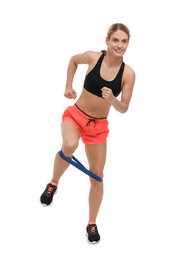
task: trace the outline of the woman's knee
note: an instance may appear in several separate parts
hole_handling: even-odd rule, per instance
[[[63,143],[62,148],[63,153],[68,157],[71,157],[76,149],[77,149],[78,146],[78,142],[72,141],[74,140],[70,140],[67,142]]]
[[[103,187],[103,182],[101,182],[91,177],[90,176],[90,181],[91,187],[95,189],[99,189]]]
[[[104,173],[103,172],[103,168],[98,166],[98,165],[93,166],[95,167],[90,167],[89,170],[98,176],[102,178],[103,178]]]
[[[103,178],[104,174],[103,175],[103,170],[99,169],[90,169],[90,171],[101,178]],[[100,182],[97,180],[91,177],[90,180],[91,184],[93,185],[97,185],[101,183],[102,182]]]

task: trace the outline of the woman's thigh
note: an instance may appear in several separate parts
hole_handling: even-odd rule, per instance
[[[105,165],[106,159],[106,148],[107,148],[106,144],[86,144],[85,147],[87,157],[89,165],[90,171],[91,171],[101,177],[103,177],[103,170]]]
[[[61,129],[63,144],[64,147],[73,147],[74,145],[75,149],[78,145],[78,144],[80,137],[80,133],[76,124],[71,120],[65,120],[63,121],[62,121],[61,125]]]

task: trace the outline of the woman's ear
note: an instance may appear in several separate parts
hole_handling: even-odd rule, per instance
[[[105,39],[106,46],[107,45],[108,47],[108,42],[109,40],[107,36]]]

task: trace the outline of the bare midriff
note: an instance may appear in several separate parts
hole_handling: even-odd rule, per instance
[[[93,94],[92,94],[83,88],[82,92],[80,96],[76,102],[76,105],[85,113],[91,116],[91,117],[100,118],[106,118],[108,115],[110,107],[110,104],[104,100],[104,99]]]

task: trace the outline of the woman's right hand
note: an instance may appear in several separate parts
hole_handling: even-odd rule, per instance
[[[77,95],[76,91],[72,88],[66,88],[64,94],[65,97],[69,99],[76,99]]]

